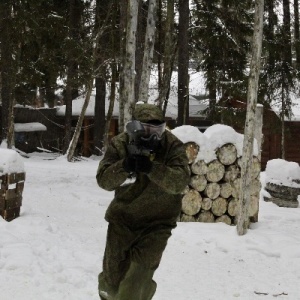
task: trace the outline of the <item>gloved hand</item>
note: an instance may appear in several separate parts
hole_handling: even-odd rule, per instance
[[[150,172],[152,168],[152,162],[151,162],[149,157],[148,156],[138,155],[136,157],[136,172],[139,172],[146,173],[146,174]]]
[[[130,155],[126,157],[123,162],[123,167],[126,172],[130,173],[135,172],[136,166],[136,159],[134,155]]]

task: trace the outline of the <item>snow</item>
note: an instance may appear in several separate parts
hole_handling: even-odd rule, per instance
[[[105,212],[113,196],[113,192],[107,192],[97,186],[95,176],[100,158],[93,157],[72,163],[67,162],[65,157],[49,153],[32,153],[24,162],[26,173],[26,180],[20,217],[10,222],[0,219],[0,280],[1,300],[88,300],[98,300],[97,277],[100,272],[105,245],[107,225],[104,219]],[[152,300],[232,300],[275,299],[296,300],[300,299],[299,283],[300,279],[300,208],[281,208],[270,202],[264,202],[261,195],[260,203],[259,222],[251,225],[251,228],[245,236],[237,236],[236,227],[220,223],[211,224],[201,223],[179,223],[168,243],[160,265],[154,276],[159,288]],[[264,187],[266,174],[261,172],[261,182]],[[186,135],[193,135],[192,128],[185,128]],[[200,135],[198,140],[207,138]],[[274,172],[269,170],[268,177]],[[11,156],[6,154],[0,158]]]
[[[204,81],[203,72],[194,72],[190,71],[190,80],[189,87],[190,97],[189,101],[190,117],[199,117],[202,111],[207,108],[207,101],[200,101],[196,100],[193,96],[205,95]],[[166,114],[166,117],[173,119],[176,119],[178,110],[177,101],[178,96],[177,89],[177,72],[173,71],[172,75],[170,92]],[[157,71],[153,69],[150,79],[149,99],[145,99],[150,103],[154,103],[158,96],[158,78]],[[85,95],[82,95],[72,101],[72,116],[79,116],[85,99]],[[87,109],[84,116],[94,116],[95,100],[95,90],[93,90],[90,99]],[[67,106],[63,105],[56,108],[56,114],[59,116],[65,116],[66,107]],[[119,103],[117,98],[114,104],[113,112],[113,116],[116,117],[119,115]],[[107,113],[109,105],[109,95],[107,95],[105,107]]]
[[[15,150],[0,148],[0,176],[6,174],[24,172],[24,164],[23,159]]]
[[[266,178],[267,182],[269,182],[277,184],[291,187],[295,187],[299,188],[300,184],[294,181],[296,180],[300,181],[300,168],[299,163],[286,161],[282,159],[274,159],[267,162],[266,171]]]
[[[47,129],[48,128],[44,125],[38,122],[32,122],[28,123],[15,123],[14,126],[14,131],[17,132],[27,132],[42,131],[46,131]]]
[[[200,146],[200,150],[197,157],[197,160],[203,160],[207,163],[215,159],[216,159],[216,150],[220,147],[228,143],[232,143],[236,147],[237,151],[237,156],[242,157],[244,136],[236,131],[231,127],[226,125],[219,124],[215,124],[207,128],[204,133],[201,133],[196,127],[188,125],[181,126],[176,128],[172,130],[172,133],[178,137],[183,143],[194,142]],[[257,142],[258,141],[254,140],[253,151],[253,155],[258,155],[258,149]]]

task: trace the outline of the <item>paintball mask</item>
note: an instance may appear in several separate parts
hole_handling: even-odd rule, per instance
[[[134,120],[126,124],[126,128],[128,133],[130,137],[130,144],[133,144],[139,148],[146,149],[153,151],[157,150],[160,145],[160,141],[165,130],[166,124],[165,122],[154,121],[142,122]]]
[[[164,132],[166,127],[166,123],[164,121],[163,123],[155,121],[150,121],[146,123],[142,122],[141,123],[142,127],[143,125],[144,130],[144,134],[141,138],[141,141],[144,147],[154,150],[154,151],[158,149],[160,145],[160,141]]]
[[[150,121],[146,123],[142,122],[141,123],[145,131],[143,139],[149,138],[153,135],[156,135],[157,139],[161,139],[166,127],[166,123],[164,121],[163,123],[155,120],[156,121]]]

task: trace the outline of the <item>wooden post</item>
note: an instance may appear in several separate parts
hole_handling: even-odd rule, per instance
[[[0,215],[7,221],[11,221],[19,216],[20,212],[20,208],[22,204],[22,193],[24,188],[25,174],[24,172],[22,173],[15,173],[7,174],[0,176]],[[15,185],[15,188],[9,189],[10,185]]]
[[[261,162],[261,155],[263,139],[263,135],[262,131],[263,125],[263,105],[257,103],[255,115],[256,120],[255,124],[254,137],[257,141],[258,147],[258,156],[257,156]]]
[[[83,132],[83,156],[88,157],[90,155],[89,146],[89,127],[88,129],[89,124],[89,120],[86,118],[84,118],[83,125],[84,125],[83,127],[85,128]]]

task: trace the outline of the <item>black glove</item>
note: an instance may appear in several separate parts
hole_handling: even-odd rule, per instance
[[[130,173],[135,172],[136,166],[136,160],[134,155],[130,155],[124,159],[123,163],[123,167],[126,172]]]
[[[149,157],[148,156],[138,155],[134,158],[136,158],[136,172],[139,172],[146,173],[146,174],[150,172],[152,168],[152,162],[151,162]]]

